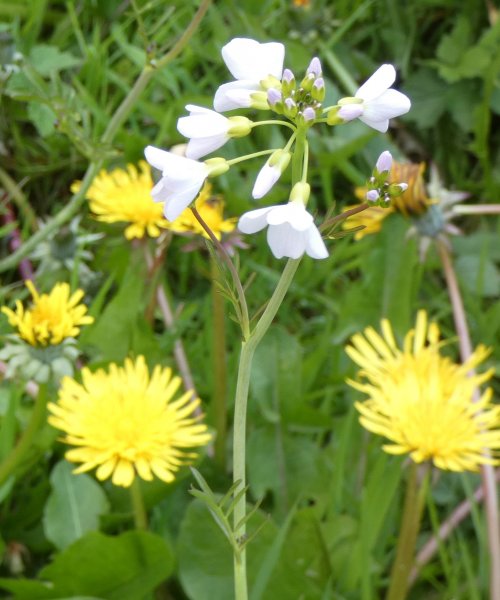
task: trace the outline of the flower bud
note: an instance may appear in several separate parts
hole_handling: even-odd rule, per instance
[[[370,201],[371,202],[376,202],[379,198],[379,192],[376,190],[369,190],[366,194],[366,200]]]
[[[312,123],[316,118],[316,114],[315,110],[311,107],[306,107],[308,108],[305,108],[302,114],[304,122],[313,124]]]
[[[321,102],[324,100],[325,94],[325,88],[324,81],[322,77],[318,77],[314,82],[311,90],[311,94],[314,100]]]
[[[283,108],[282,99],[282,93],[274,88],[270,88],[267,92],[267,97],[269,106],[277,112],[281,112]]]
[[[296,89],[296,84],[295,77],[293,73],[290,69],[285,69],[283,73],[281,84],[282,86],[282,92],[284,97],[288,97],[292,91]]]
[[[321,63],[318,57],[314,57],[311,61],[308,68],[306,72],[308,74],[314,74],[316,78],[317,77],[321,76],[322,72],[322,70]]]
[[[291,157],[291,153],[285,150],[279,149],[272,153],[268,161],[268,165],[271,167],[275,167],[279,168],[280,172],[281,173],[286,169],[290,161]]]
[[[250,93],[250,107],[259,110],[268,110],[269,106],[267,98],[267,92],[263,91],[258,91]]]
[[[385,151],[380,154],[376,164],[376,169],[379,174],[390,171],[392,166],[392,156],[389,151]]]
[[[390,184],[388,187],[388,195],[392,198],[396,197],[400,195],[405,192],[408,188],[408,185],[405,183],[398,183],[396,184]]]
[[[316,79],[316,76],[312,73],[308,73],[303,79],[301,82],[300,87],[306,92],[311,92],[314,83]]]
[[[283,111],[285,116],[291,119],[292,119],[296,117],[298,111],[296,103],[290,98],[286,98],[284,102],[284,107]]]

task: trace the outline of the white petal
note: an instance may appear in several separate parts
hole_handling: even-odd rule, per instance
[[[253,80],[243,80],[226,83],[220,86],[217,90],[214,97],[214,107],[216,111],[222,112],[239,108],[247,108],[251,106],[251,94],[256,91],[260,90],[260,86],[258,82]]]
[[[164,150],[149,145],[145,148],[144,152],[146,160],[150,164],[155,168],[163,171],[171,161],[171,154]]]
[[[230,122],[226,117],[212,110],[208,110],[205,112],[197,113],[193,113],[189,116],[178,119],[177,128],[180,133],[186,137],[191,138],[208,137],[214,135],[219,135],[227,132]]]
[[[283,44],[274,42],[262,44],[254,40],[246,38],[235,38],[222,48],[222,56],[229,70],[234,77],[239,80],[244,79],[250,79],[259,81],[271,74],[281,79],[285,50]]]
[[[364,122],[365,124],[382,133],[383,133],[387,132],[389,125],[389,121],[388,119],[380,121],[374,121],[363,116],[361,118],[360,116],[360,121]]]
[[[328,251],[317,227],[313,224],[309,229],[307,233],[307,238],[305,252],[311,257],[317,259],[324,259],[328,257]]]
[[[164,185],[164,178],[161,178],[151,190],[151,195],[154,202],[164,202],[168,197],[168,191]]]
[[[302,256],[305,250],[307,233],[303,232],[299,232],[294,229],[287,223],[275,226],[269,226],[267,234],[267,240],[273,254],[277,258],[286,257],[296,259]]]
[[[223,134],[223,135],[214,136],[203,138],[192,138],[187,145],[186,154],[187,157],[193,159],[197,159],[206,155],[216,150],[224,145],[229,139],[228,135]]]
[[[363,115],[363,117],[372,121],[380,121],[397,117],[408,112],[411,106],[411,102],[407,96],[398,91],[393,89],[390,89],[385,91],[382,95],[371,101],[365,103],[365,109]]]
[[[263,208],[250,211],[243,214],[240,218],[238,224],[238,228],[242,233],[251,234],[257,232],[263,229],[267,226],[267,214],[276,207],[273,206]]]
[[[303,204],[296,202],[290,202],[288,204],[277,206],[270,212],[267,218],[268,224],[274,226],[287,223],[296,231],[304,231],[308,229],[313,222],[313,218],[311,214],[307,212]]]
[[[174,221],[189,205],[197,196],[203,183],[203,179],[201,182],[197,182],[190,186],[179,190],[171,194],[169,198],[165,201],[164,212],[165,217],[170,221]]]
[[[396,76],[395,68],[389,64],[384,64],[358,89],[355,95],[356,97],[361,98],[366,101],[373,99],[380,95],[394,83]]]
[[[281,170],[276,166],[270,167],[267,162],[266,162],[259,172],[252,191],[252,198],[259,199],[268,193],[281,176]]]

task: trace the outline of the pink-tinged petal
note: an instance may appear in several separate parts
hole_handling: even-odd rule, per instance
[[[255,199],[259,199],[268,193],[281,176],[281,170],[276,166],[272,167],[266,162],[259,172],[252,191],[252,197]]]
[[[269,226],[267,233],[267,240],[273,254],[278,259],[285,257],[296,259],[301,257],[305,250],[307,233],[303,232],[299,232],[292,228],[287,222],[283,224],[275,226]]]
[[[216,150],[224,145],[229,139],[228,135],[223,134],[215,136],[203,138],[192,138],[187,145],[186,154],[187,157],[193,159],[197,159],[206,155]]]
[[[319,231],[314,224],[309,229],[306,244],[305,252],[311,257],[315,259],[324,259],[328,257],[328,251]]]
[[[260,86],[258,82],[253,80],[243,80],[226,83],[220,86],[217,90],[214,97],[214,107],[216,111],[223,112],[239,108],[247,108],[251,106],[251,95],[256,91],[260,90]]]
[[[222,48],[222,57],[232,75],[238,80],[245,79],[250,79],[258,81],[270,75],[281,78],[285,50],[283,44],[274,42],[262,44],[254,40],[247,38],[235,38]]]
[[[238,229],[243,233],[250,234],[255,233],[263,229],[267,226],[267,214],[276,207],[271,206],[250,211],[243,214],[240,218],[238,224]]]
[[[373,99],[380,95],[394,83],[396,76],[396,72],[394,66],[390,64],[383,64],[357,91],[355,96],[364,100],[368,101]]]
[[[345,121],[350,121],[361,116],[363,114],[364,108],[362,104],[356,104],[348,104],[344,105],[339,109],[337,115]]]

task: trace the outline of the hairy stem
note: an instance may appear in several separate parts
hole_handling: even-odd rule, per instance
[[[494,467],[490,465],[481,465],[481,472],[482,480],[485,496],[486,516],[490,563],[490,600],[500,600],[500,526],[498,506],[498,499]],[[438,242],[438,248],[453,310],[455,326],[459,339],[460,356],[463,363],[472,355],[472,346],[467,323],[466,315],[450,252],[446,245]],[[478,402],[481,393],[476,388],[473,398],[473,402]]]

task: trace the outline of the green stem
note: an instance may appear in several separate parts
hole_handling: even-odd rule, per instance
[[[156,71],[164,67],[180,54],[191,38],[209,7],[212,0],[202,0],[198,9],[191,22],[177,42],[167,54],[159,60],[146,64],[132,88],[114,113],[112,118],[101,138],[101,144],[110,145],[117,132],[130,113],[138,98]],[[18,262],[27,256],[46,238],[63,224],[71,219],[83,203],[85,199],[85,193],[101,167],[103,159],[98,158],[90,162],[83,179],[82,186],[63,209],[41,229],[27,240],[21,247],[0,262],[0,273],[16,266]]]
[[[218,266],[213,257],[211,257],[211,279],[213,318],[213,360],[214,376],[213,405],[215,416],[215,425],[217,434],[215,441],[215,460],[224,473],[226,466],[227,409],[227,380],[226,347],[224,298],[217,284]]]
[[[147,516],[139,480],[136,476],[130,488],[132,510],[133,508],[134,521],[136,529],[141,530],[147,530],[148,528]]]
[[[427,485],[429,469],[425,464],[426,471],[421,482],[419,482],[418,466],[412,460],[409,469],[403,515],[397,544],[396,555],[391,572],[389,589],[385,600],[404,600],[408,591],[410,574],[414,559],[417,535],[419,530]]]
[[[263,120],[265,121],[260,121],[252,123],[252,128],[253,128],[264,125],[280,125],[285,126],[289,128],[293,131],[295,132],[296,131],[296,127],[291,122],[279,120]]]
[[[254,329],[247,340],[243,340],[240,357],[235,399],[233,438],[233,483],[239,482],[239,491],[246,487],[246,423],[247,405],[252,361],[256,348],[269,328],[290,286],[301,259],[289,259],[271,298],[267,306]],[[234,558],[235,600],[247,600],[248,596],[246,573],[246,552],[243,545],[239,554],[235,553]],[[294,153],[292,160],[292,186],[301,181],[302,175],[304,155],[306,147],[306,136],[307,130],[301,128],[297,130]],[[246,494],[242,493],[235,505],[233,516],[233,523],[235,536],[243,542],[246,538]]]
[[[19,439],[17,444],[0,465],[0,487],[4,484],[15,471],[25,458],[32,448],[35,439],[46,418],[47,387],[44,385],[40,385],[27,427]]]

